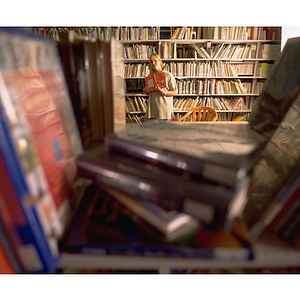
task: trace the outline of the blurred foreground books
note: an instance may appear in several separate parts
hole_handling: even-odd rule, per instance
[[[126,207],[118,200],[105,190],[99,188],[95,185],[91,185],[87,189],[85,194],[67,230],[60,243],[60,249],[65,252],[74,254],[109,255],[160,257],[176,257],[218,259],[249,260],[253,258],[253,252],[248,237],[246,229],[241,222],[235,224],[232,232],[226,232],[222,230],[208,231],[194,226],[179,236],[176,241],[168,242],[165,237],[151,225],[151,221],[145,223],[145,219]],[[123,197],[119,193],[118,198]],[[80,261],[80,255],[76,258]]]
[[[70,202],[68,198],[72,187],[77,178],[77,168],[74,160],[82,151],[82,147],[61,65],[56,43],[51,39],[40,38],[25,30],[5,28],[0,30],[0,167],[1,177],[0,200],[1,210],[0,214],[4,234],[11,245],[21,272],[54,272],[60,255],[57,241],[63,233],[65,224],[70,216]]]

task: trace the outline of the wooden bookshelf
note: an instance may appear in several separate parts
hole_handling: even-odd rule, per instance
[[[217,110],[219,116],[218,121],[230,121],[238,119],[247,120],[258,96],[263,89],[263,85],[268,77],[275,59],[280,52],[281,40],[281,27],[255,27],[233,26],[189,27],[128,26],[108,26],[106,27],[44,27],[34,28],[35,31],[44,35],[49,35],[59,41],[63,32],[70,31],[85,40],[90,39],[109,40],[113,37],[124,45],[124,75],[126,83],[126,97],[135,97],[140,96],[148,98],[148,96],[142,94],[144,77],[148,75],[147,69],[149,54],[154,51],[159,54],[167,68],[175,77],[178,83],[184,82],[189,86],[193,81],[202,82],[207,85],[213,85],[221,81],[239,81],[241,85],[245,86],[246,92],[242,93],[227,93],[223,91],[215,92],[213,88],[209,93],[201,92],[181,91],[174,99],[174,106],[175,118],[187,112],[187,109],[178,110],[175,105],[177,99],[202,98],[200,103],[208,101],[207,105],[221,97],[232,102],[234,98],[243,97],[243,104],[237,109],[230,109],[217,105],[211,106]],[[249,54],[245,51],[240,55],[214,57],[214,50],[223,45],[238,49],[249,49]],[[133,117],[132,123],[138,123],[143,121],[144,114],[143,110],[137,108],[136,111],[127,111],[127,123]],[[241,72],[237,69],[234,75],[220,73],[215,74],[216,65],[224,70],[228,68],[240,69],[245,65],[250,66],[251,71]],[[200,46],[208,53],[210,57],[199,57],[192,45]],[[201,63],[206,72],[200,74],[195,71]],[[183,70],[189,69],[185,72],[178,72],[179,68]],[[134,72],[139,68],[139,73]],[[135,118],[141,120],[136,122]]]
[[[174,112],[178,115],[188,111],[185,109],[178,110],[175,104],[177,99],[198,98],[202,98],[201,102],[206,101],[211,102],[210,98],[218,100],[222,96],[225,100],[239,97],[243,97],[244,104],[239,107],[238,111],[229,109],[223,108],[218,105],[212,105],[217,111],[219,115],[219,121],[232,120],[237,116],[242,115],[249,114],[258,96],[262,90],[264,82],[268,77],[272,66],[277,56],[280,52],[280,40],[254,39],[243,39],[235,40],[207,38],[205,39],[164,39],[160,37],[158,40],[136,40],[132,41],[126,40],[121,40],[125,48],[135,47],[140,53],[143,52],[143,48],[154,51],[160,55],[168,71],[172,73],[179,84],[188,85],[202,83],[213,87],[209,92],[180,90],[177,96],[174,97]],[[140,82],[140,88],[136,90],[127,89],[126,97],[139,96],[148,97],[142,94],[143,78],[149,74],[148,63],[148,56],[142,56],[124,57],[124,76],[126,81]],[[215,91],[215,85],[219,82],[225,81],[238,81],[245,89],[244,93],[230,93],[222,91]],[[232,56],[214,57],[216,48],[228,46],[232,48],[237,54]],[[192,45],[200,45],[209,55],[209,57],[199,57],[194,49]],[[267,33],[263,34],[263,28],[257,28],[257,32],[256,36],[267,36]],[[246,65],[252,70],[239,73],[238,69],[242,69]],[[224,73],[228,68],[235,69],[234,74]],[[171,35],[176,29],[170,28]],[[143,110],[137,110],[136,113],[140,114]],[[201,67],[205,72],[199,72]],[[136,95],[131,93],[136,91]]]
[[[134,269],[149,270],[159,270],[162,274],[171,270],[197,269],[210,270],[212,271],[221,269],[236,270],[267,268],[277,268],[300,267],[300,255],[299,250],[292,248],[288,243],[269,233],[264,233],[254,245],[255,257],[253,260],[240,260],[232,258],[216,259],[218,260],[210,259],[177,258],[134,256],[128,256],[80,254],[63,253],[60,261],[58,267],[65,270],[95,270],[105,269],[130,270]]]

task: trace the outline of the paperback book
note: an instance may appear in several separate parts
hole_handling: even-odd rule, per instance
[[[157,84],[158,84],[160,88],[166,88],[166,81],[165,74],[164,72],[160,72],[162,73],[153,74],[146,77],[145,76],[145,81],[147,88],[148,86],[148,91],[150,92],[155,90],[154,86]]]
[[[86,192],[65,233],[59,243],[60,248],[63,253],[69,253],[78,254],[78,261],[82,255],[93,255],[96,261],[97,256],[115,255],[113,256],[129,256],[166,257],[181,258],[179,257],[192,258],[219,259],[236,260],[248,260],[253,259],[254,253],[251,245],[247,239],[247,232],[240,222],[233,227],[240,229],[236,231],[226,232],[221,230],[211,231],[201,229],[197,231],[192,235],[178,242],[163,242],[155,238],[146,231],[143,226],[138,225],[116,199],[106,192],[93,184],[87,188]]]

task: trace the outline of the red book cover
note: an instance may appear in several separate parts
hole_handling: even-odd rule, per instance
[[[157,84],[161,87],[159,88],[166,88],[166,82],[165,73],[163,72],[155,74],[151,75],[150,75],[145,78],[145,82],[150,92],[155,90],[154,88],[155,84]]]

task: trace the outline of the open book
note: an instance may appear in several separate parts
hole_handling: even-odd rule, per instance
[[[163,72],[159,73],[150,75],[145,78],[145,82],[147,87],[150,92],[155,90],[154,88],[155,84],[157,84],[161,87],[159,88],[166,88],[166,82],[165,73]]]

